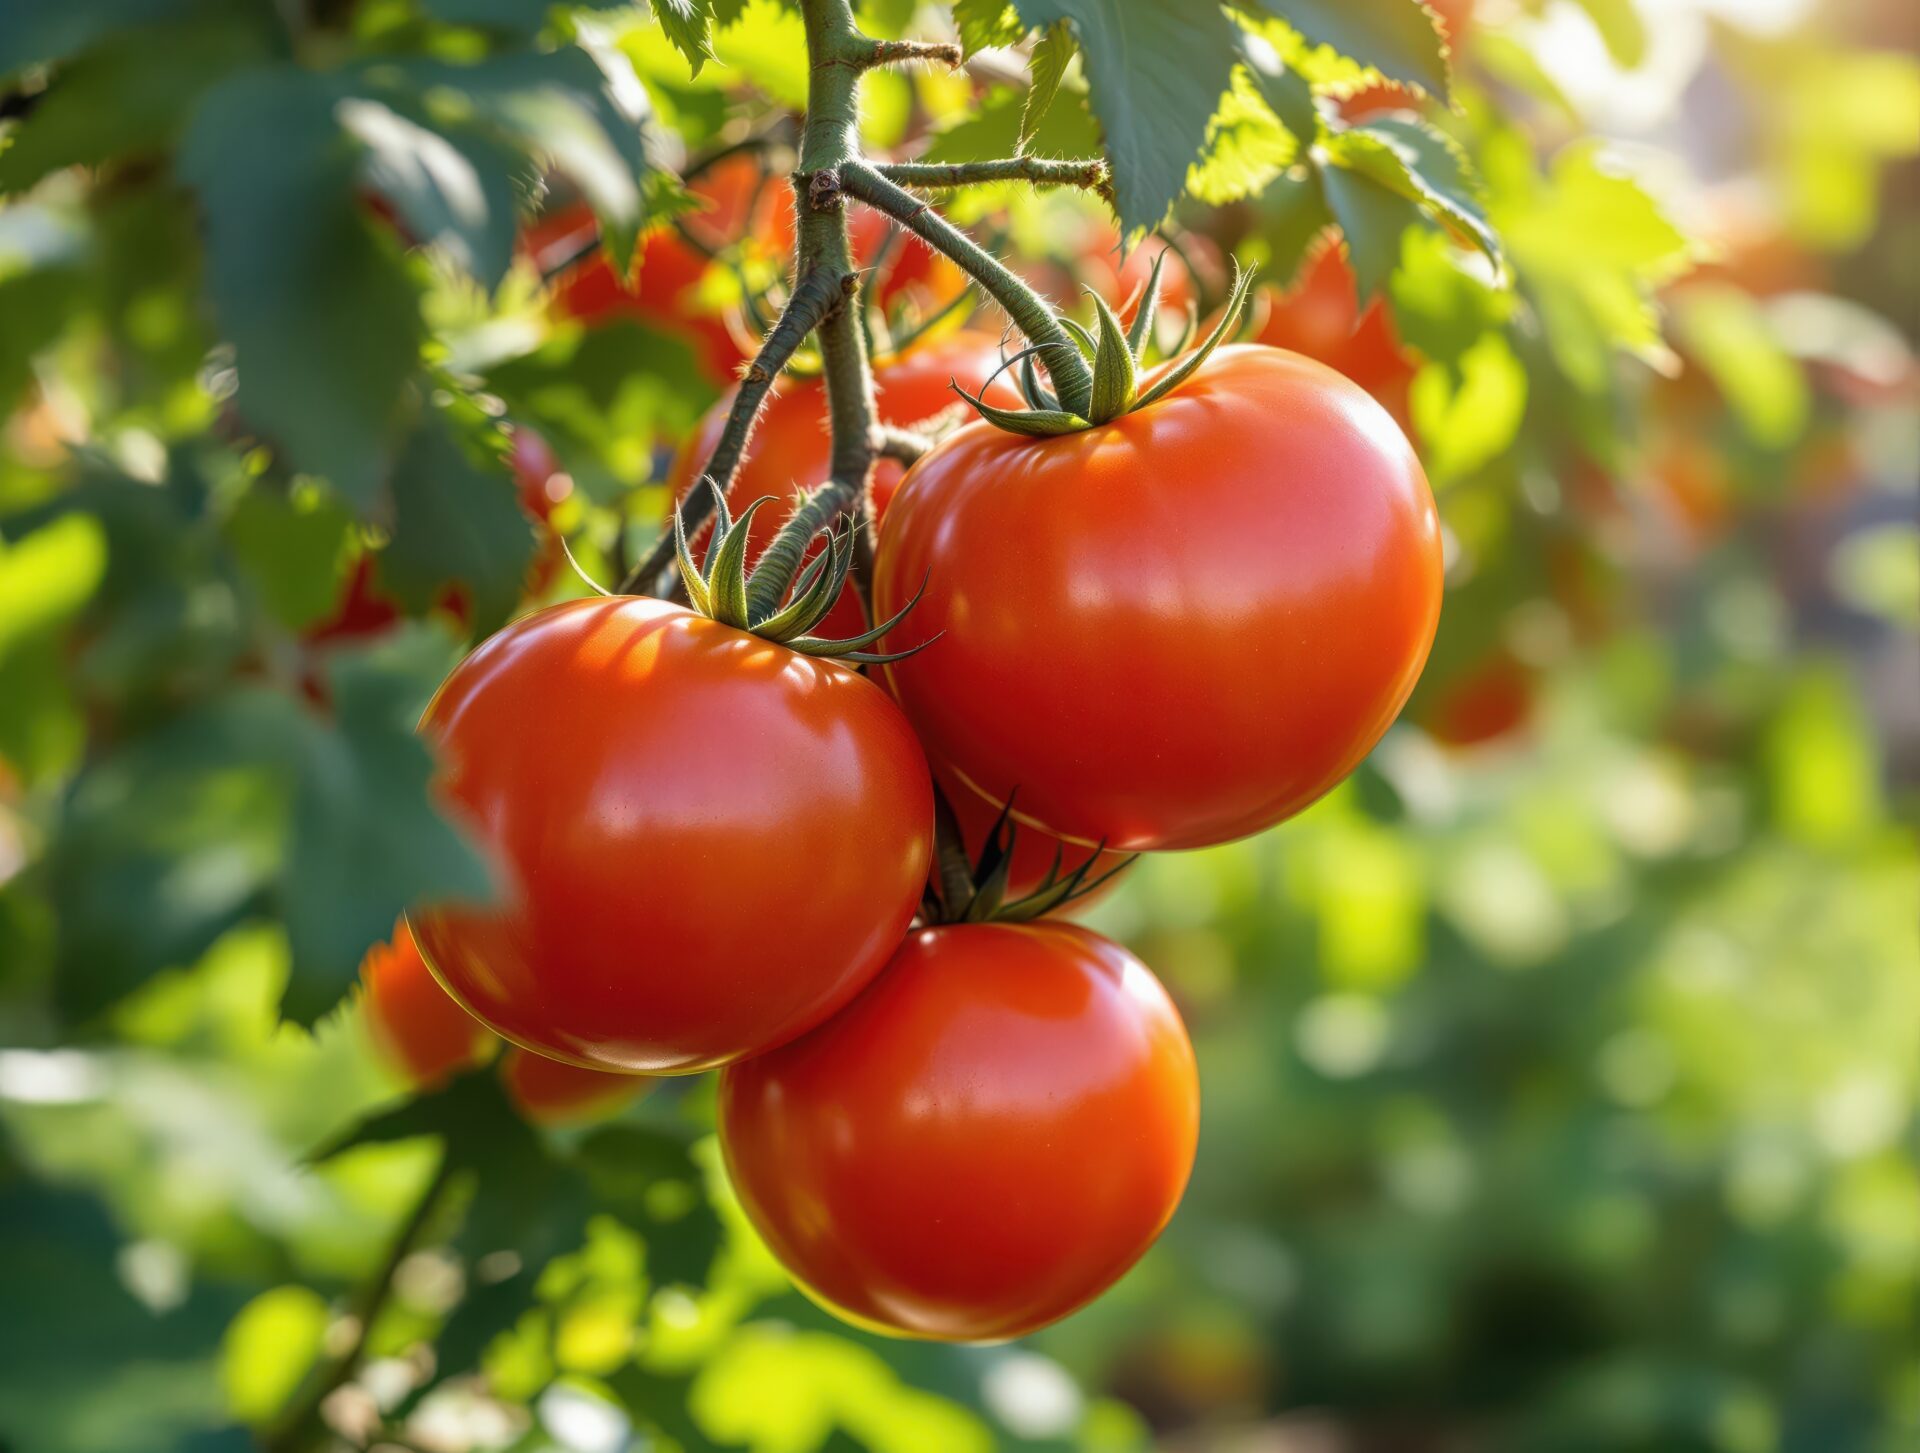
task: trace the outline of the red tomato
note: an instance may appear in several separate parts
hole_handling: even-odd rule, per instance
[[[1062,877],[1076,870],[1091,854],[1089,846],[1063,843],[1059,839],[1036,828],[1015,824],[1006,897],[1011,902],[1037,890],[1053,866],[1058,851]],[[942,773],[941,786],[959,824],[969,862],[977,862],[990,832],[1000,816],[1000,805],[992,804]],[[1127,854],[1101,851],[1086,876],[1090,880],[1100,878],[1124,864]],[[1101,887],[1075,899],[1066,908],[1054,911],[1073,912],[1090,907],[1108,895],[1120,879],[1118,874]]]
[[[695,291],[710,261],[672,228],[658,228],[642,237],[634,280],[623,283],[604,252],[596,249],[560,271],[555,281],[555,303],[561,313],[590,324],[625,314],[687,340],[695,347],[709,376],[728,381],[747,355],[722,318],[701,308]],[[719,244],[746,231],[755,214],[764,179],[757,159],[742,154],[710,168],[688,190],[707,207],[688,223]],[[580,203],[546,216],[528,230],[524,243],[538,266],[550,270],[593,246],[599,232],[590,208]]]
[[[1505,649],[1497,649],[1454,678],[1443,683],[1419,712],[1420,723],[1430,735],[1445,745],[1462,748],[1484,745],[1521,731],[1531,718],[1536,688],[1535,673]]]
[[[904,941],[882,977],[848,1008],[813,1033],[771,1054],[731,1066],[720,1081],[719,1120],[726,1165],[748,1217],[798,1283],[838,1315],[870,1330],[951,1341],[998,1341],[1028,1334],[1087,1304],[1137,1261],[1171,1218],[1191,1170],[1198,1125],[1198,1087],[1192,1047],[1175,1007],[1152,972],[1117,945],[1076,925],[1046,922],[1028,926],[989,924],[923,929]]]
[[[534,429],[522,425],[512,430],[511,464],[522,507],[532,518],[544,522],[550,518],[554,506],[569,496],[572,488],[571,481],[562,473],[558,459],[544,438]]]
[[[736,514],[762,495],[787,501],[797,489],[817,487],[829,478],[830,442],[826,394],[821,381],[782,379],[774,385],[727,499]],[[976,395],[1001,363],[997,337],[976,332],[961,332],[923,345],[875,371],[879,421],[904,426],[920,422],[961,401],[948,385],[954,381]],[[667,478],[676,502],[683,499],[722,436],[732,394],[715,404],[677,454]],[[843,638],[864,631],[866,623],[857,595],[848,589],[819,628],[821,635]],[[884,459],[875,463],[868,500],[875,520],[883,517],[905,473],[900,463]],[[750,526],[750,550],[755,558],[775,534],[788,513],[784,506],[763,509]],[[1019,393],[1003,373],[985,397],[1007,408],[1020,406]]]
[[[1306,264],[1294,286],[1285,292],[1269,291],[1264,298],[1266,314],[1255,335],[1258,342],[1303,354],[1343,373],[1379,400],[1405,429],[1409,419],[1408,394],[1417,364],[1402,348],[1385,301],[1376,295],[1363,310],[1359,307],[1356,280],[1340,246],[1326,245]]]
[[[423,951],[448,990],[500,1035],[538,1052],[590,1068],[653,1073],[693,1072],[772,1047],[812,1027],[849,1000],[879,969],[914,915],[930,862],[932,803],[926,762],[905,720],[874,684],[839,664],[807,657],[658,600],[614,597],[567,601],[520,619],[489,639],[453,671],[429,707],[421,728],[441,748],[444,793],[490,849],[503,878],[504,904],[486,909],[442,904],[409,915]]]
[[[1066,838],[1128,851],[1198,847],[1260,831],[1305,807],[1353,769],[1392,722],[1416,680],[1435,632],[1441,593],[1441,545],[1434,501],[1412,448],[1381,406],[1333,369],[1277,348],[1232,345],[1166,398],[1102,427],[1048,439],[1023,438],[978,421],[956,432],[917,464],[892,504],[879,544],[873,602],[884,617],[930,580],[924,600],[886,642],[895,651],[941,637],[921,654],[882,669],[933,759],[993,802],[1017,789],[1016,814]]]
[[[501,1061],[500,1073],[509,1095],[522,1117],[536,1125],[559,1126],[579,1124],[612,1114],[646,1093],[654,1084],[649,1077],[588,1069],[557,1061],[517,1047],[510,1049]]]
[[[382,1056],[417,1088],[427,1088],[486,1060],[496,1044],[495,1035],[452,1000],[433,978],[404,919],[397,924],[391,942],[374,946],[366,955],[360,969],[369,1032]]]

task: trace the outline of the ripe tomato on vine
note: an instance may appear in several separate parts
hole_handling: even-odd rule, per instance
[[[505,881],[500,906],[428,905],[412,915],[416,935],[442,983],[471,1011],[507,1040],[583,1067],[685,1074],[784,1043],[841,1007],[876,973],[914,913],[928,870],[932,813],[926,762],[905,721],[875,685],[836,664],[659,600],[612,598],[564,602],[519,620],[488,640],[452,672],[422,723],[442,754],[445,796],[490,850]]]
[[[1442,559],[1434,501],[1410,446],[1387,413],[1350,381],[1320,364],[1273,347],[1223,347],[1169,393],[1096,425],[1035,439],[982,420],[958,430],[918,463],[894,502],[879,545],[875,610],[892,613],[926,580],[925,598],[888,643],[897,650],[938,638],[938,648],[886,667],[885,676],[936,763],[991,802],[1017,793],[1016,815],[1058,835],[1125,851],[1194,847],[1250,834],[1299,811],[1350,772],[1390,725],[1417,678],[1438,622]]]
[[[1070,1313],[1106,1289],[1142,1255],[1171,1217],[1189,1176],[1197,1138],[1198,1086],[1192,1047],[1175,1007],[1151,971],[1114,943],[1077,926],[1045,922],[1033,925],[975,924],[923,929],[904,940],[884,974],[848,1008],[808,1036],[724,1072],[720,1093],[720,1138],[731,1180],[750,1220],[800,1286],[838,1315],[874,1331],[954,1341],[998,1341],[1025,1335]]]

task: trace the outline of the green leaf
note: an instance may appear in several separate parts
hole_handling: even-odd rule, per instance
[[[267,1423],[284,1406],[321,1353],[330,1314],[325,1300],[309,1288],[292,1284],[265,1291],[243,1307],[228,1328],[223,1340],[220,1374],[230,1412],[237,1418],[254,1425]]]
[[[257,481],[240,499],[226,522],[226,534],[236,557],[268,613],[283,626],[297,631],[323,618],[337,602],[340,586],[340,564],[353,521],[333,496],[314,487],[290,492],[269,481]]]
[[[1457,368],[1434,361],[1423,366],[1412,382],[1409,401],[1415,429],[1422,443],[1421,456],[1436,486],[1468,476],[1504,454],[1512,446],[1524,417],[1528,395],[1527,374],[1501,332],[1488,332],[1460,357]]]
[[[1783,347],[1783,341],[1751,294],[1729,286],[1697,285],[1679,289],[1671,307],[1674,336],[1687,355],[1711,377],[1738,423],[1755,444],[1767,449],[1784,449],[1800,438],[1808,423],[1813,402],[1804,369]]]
[[[558,172],[572,182],[593,208],[617,270],[626,271],[655,186],[649,136],[651,105],[628,57],[602,38],[594,24],[584,17],[577,21],[579,44],[554,51],[504,55],[474,65],[416,62],[406,67],[401,78],[420,100],[425,121],[444,132],[470,127],[510,151],[523,154],[541,170]],[[368,75],[378,81],[386,70],[371,66]]]
[[[1446,42],[1433,12],[1418,0],[1374,0],[1360,5],[1348,0],[1260,0],[1273,13],[1283,19],[1313,45],[1326,45],[1340,54],[1376,70],[1389,79],[1413,86],[1443,100],[1449,97],[1450,79]]]
[[[545,22],[548,0],[419,0],[426,13],[446,23],[526,36],[536,33]]]
[[[67,514],[9,545],[0,544],[0,697],[8,706],[0,715],[0,754],[27,783],[65,767],[77,757],[84,739],[84,721],[68,684],[61,629],[84,607],[101,584],[106,564],[105,540],[98,522],[84,514]]]
[[[282,1012],[308,1025],[335,1006],[353,982],[365,949],[386,937],[403,909],[424,901],[487,902],[495,889],[487,864],[438,809],[429,788],[434,761],[414,728],[427,700],[450,664],[445,640],[426,628],[400,632],[371,650],[332,654],[327,673],[335,729],[305,719],[292,762],[295,784],[291,829],[278,898],[287,929],[292,966]]]
[[[164,28],[146,27],[117,31],[61,68],[57,84],[50,87],[0,152],[0,192],[21,192],[51,172],[70,165],[96,165],[123,153],[147,154],[163,151],[174,142],[199,94],[225,75],[268,54],[266,39],[250,28],[203,22]]]
[[[1282,288],[1290,283],[1311,246],[1335,224],[1321,182],[1321,169],[1316,165],[1297,164],[1270,183],[1258,200],[1261,212],[1260,237],[1269,251],[1265,281]]]
[[[1246,66],[1234,70],[1232,86],[1209,125],[1206,159],[1189,170],[1188,191],[1195,199],[1215,205],[1261,194],[1293,161],[1301,148],[1295,134],[1282,124]]]
[[[1023,105],[1017,140],[1018,153],[1022,153],[1033,140],[1053,103],[1075,52],[1075,43],[1071,30],[1063,23],[1056,23],[1047,29],[1033,51],[1029,66],[1029,84]]]
[[[1401,256],[1402,238],[1409,228],[1420,226],[1423,217],[1417,205],[1400,192],[1385,186],[1369,173],[1338,165],[1327,165],[1318,171],[1326,203],[1346,240],[1350,264],[1355,276],[1361,305],[1384,287]]]
[[[10,0],[0,8],[0,78],[11,74],[30,64],[58,60],[79,52],[124,28],[146,25],[184,16],[202,7],[197,0],[93,0],[81,5],[68,0]]]
[[[925,159],[936,162],[964,162],[1006,157],[1022,149],[1019,131],[1024,117],[1025,93],[1001,87],[959,121],[936,134]],[[1089,158],[1101,151],[1099,132],[1081,94],[1071,91],[1048,109],[1038,128],[1024,146],[1024,154],[1047,157]]]
[[[964,53],[969,58],[979,50],[1015,44],[1026,34],[1028,27],[1008,0],[954,0],[953,18],[961,39]]]
[[[531,521],[522,509],[506,461],[474,439],[463,440],[450,410],[428,407],[404,450],[393,484],[394,523],[391,543],[379,556],[379,580],[411,615],[425,612],[451,584],[463,587],[473,610],[472,631],[483,636],[504,623],[519,600],[536,541]]]
[[[705,62],[714,56],[711,36],[713,19],[710,0],[650,0],[652,11],[669,40],[687,59],[693,76],[698,76]]]
[[[1412,200],[1450,230],[1480,249],[1498,270],[1505,268],[1500,243],[1485,214],[1482,188],[1459,144],[1423,120],[1405,115],[1386,115],[1368,120],[1331,138],[1326,149],[1336,163],[1364,173],[1385,187]]]
[[[512,265],[517,228],[515,191],[512,174],[516,160],[491,138],[469,132],[448,134],[432,129],[385,102],[358,96],[341,99],[334,112],[342,129],[364,147],[359,174],[366,185],[391,203],[409,242],[438,248],[453,264],[492,291]]]
[[[0,1139],[0,1284],[6,1287],[8,1315],[0,1320],[0,1424],[11,1447],[36,1453],[206,1453],[243,1451],[251,1442],[212,1442],[207,1431],[228,1425],[214,1361],[222,1332],[243,1297],[220,1279],[194,1276],[183,1288],[181,1303],[161,1311],[135,1298],[126,1273],[129,1244],[100,1202],[87,1195],[35,1185],[10,1166]]]
[[[306,728],[293,701],[261,688],[247,686],[209,698],[183,717],[126,743],[88,767],[69,793],[49,857],[49,888],[59,927],[55,989],[62,1011],[75,1020],[89,1017],[162,969],[194,963],[225,930],[262,907],[281,866],[290,812],[285,780],[275,761],[285,744],[297,740]]]
[[[1246,70],[1274,115],[1296,139],[1303,143],[1311,143],[1319,132],[1319,118],[1309,81],[1301,73],[1271,54],[1270,49],[1262,47],[1257,58],[1251,47],[1245,58]]]
[[[355,151],[343,143],[334,108],[341,98],[336,82],[290,66],[249,70],[227,79],[206,95],[184,141],[178,167],[201,197],[208,251],[207,281],[224,334],[234,344],[240,412],[254,427],[282,446],[295,467],[324,476],[362,511],[371,507],[390,469],[422,336],[414,290],[397,251],[376,238],[357,200]]]
[[[1239,49],[1237,32],[1215,4],[1194,5],[1185,0],[1018,0],[1019,17],[1032,27],[1070,23],[1078,37],[1095,116],[1100,124],[1113,177],[1116,208],[1124,231],[1157,226],[1184,188],[1188,170],[1201,152],[1212,117],[1229,85]]]

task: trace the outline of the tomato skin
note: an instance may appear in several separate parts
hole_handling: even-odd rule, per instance
[[[1080,1308],[1107,1288],[1146,1251],[1175,1211],[1191,1170],[1198,1129],[1198,1086],[1192,1046],[1176,1009],[1151,971],[1117,945],[1076,925],[1044,921],[1033,925],[983,924],[924,929],[906,939],[879,980],[840,1015],[779,1051],[729,1067],[720,1083],[719,1122],[727,1169],[749,1219],[802,1287],[838,1315],[870,1330],[946,1341],[991,1342],[1025,1335]]]
[[[926,762],[905,720],[875,685],[840,665],[803,656],[656,599],[611,597],[564,602],[523,617],[489,639],[448,676],[421,723],[443,752],[441,789],[493,854],[506,888],[503,907],[432,906],[409,914],[422,949],[446,989],[498,1033],[521,1046],[587,1068],[672,1075],[704,1069],[783,1043],[841,1007],[878,971],[914,914],[930,862],[932,805]]]
[[[1260,831],[1308,805],[1353,769],[1390,725],[1417,679],[1438,623],[1443,559],[1435,503],[1411,446],[1379,405],[1339,373],[1287,351],[1252,344],[1225,348],[1167,398],[1097,429],[1035,441],[981,423],[957,431],[917,464],[893,503],[878,545],[874,608],[890,614],[928,579],[926,597],[884,644],[897,651],[943,635],[921,654],[881,669],[934,761],[995,802],[1017,789],[1015,814],[1063,837],[1127,852],[1204,846]]]
[[[392,940],[369,949],[360,970],[368,1029],[381,1056],[416,1088],[434,1087],[459,1072],[484,1062],[494,1050],[496,1037],[449,996],[434,979],[404,918],[396,926]]]
[[[584,1069],[513,1046],[501,1060],[500,1076],[520,1116],[533,1124],[549,1127],[577,1125],[609,1116],[646,1094],[655,1084],[650,1077]]]
[[[1417,369],[1414,359],[1403,349],[1384,299],[1376,295],[1363,310],[1358,305],[1357,282],[1340,247],[1327,244],[1306,264],[1297,282],[1284,292],[1269,292],[1263,300],[1266,312],[1255,337],[1259,343],[1284,348],[1326,364],[1359,384],[1385,406],[1404,430],[1410,426],[1409,391]]]
[[[777,533],[794,490],[815,488],[829,479],[831,444],[826,393],[820,380],[781,379],[774,385],[727,499],[736,514],[757,498],[770,495],[782,503],[763,509],[750,526],[750,555],[755,559]],[[902,358],[875,370],[878,421],[903,426],[920,422],[961,401],[948,385],[953,380],[977,395],[1000,364],[998,339],[978,332],[963,332],[913,348]],[[676,501],[683,500],[723,435],[732,393],[716,403],[677,453],[667,479]],[[865,630],[867,622],[857,594],[848,588],[816,633],[842,639]],[[876,522],[883,517],[906,471],[896,460],[877,460],[869,486],[869,507]],[[1007,408],[1021,405],[1018,392],[1003,373],[986,393],[987,400]]]

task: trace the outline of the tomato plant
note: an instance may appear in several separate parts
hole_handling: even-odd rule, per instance
[[[732,1067],[721,1077],[720,1130],[728,1171],[751,1221],[803,1288],[840,1315],[875,1330],[944,1340],[996,1341],[1031,1333],[1095,1297],[1137,1261],[1167,1222],[1188,1179],[1198,1131],[1198,1087],[1191,1043],[1171,1001],[1146,966],[1106,939],[1073,925],[985,924],[925,929],[908,937],[881,978],[836,1018],[782,1049]]]
[[[938,647],[884,669],[934,761],[992,802],[1017,792],[1016,814],[1056,834],[1125,851],[1193,847],[1246,835],[1291,815],[1347,775],[1381,736],[1409,694],[1433,636],[1439,608],[1441,549],[1433,500],[1413,451],[1385,411],[1332,369],[1276,348],[1225,347],[1173,393],[1095,428],[1036,440],[979,421],[964,427],[918,463],[895,500],[881,537],[874,592],[878,612],[896,611],[926,579],[926,596],[890,645],[911,645],[939,635]]]
[[[927,873],[932,809],[924,759],[906,724],[880,691],[854,673],[668,604],[634,598],[566,602],[524,618],[488,640],[456,669],[430,705],[423,727],[443,752],[445,795],[488,844],[507,883],[499,909],[437,904],[413,915],[414,931],[443,985],[482,1021],[513,1042],[588,1068],[680,1074],[762,1051],[808,1029],[843,1004],[877,972],[912,915]]]

